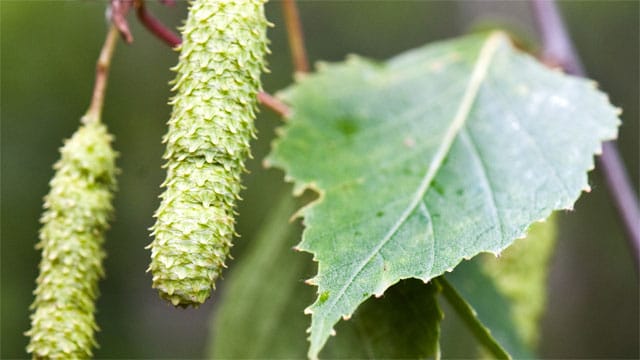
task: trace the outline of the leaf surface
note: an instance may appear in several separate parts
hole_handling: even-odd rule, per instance
[[[516,51],[503,33],[495,32],[438,43],[404,53],[382,64],[353,56],[344,63],[320,65],[318,73],[306,76],[280,95],[294,110],[266,162],[284,170],[299,194],[307,187],[318,191],[320,198],[300,211],[306,226],[299,249],[312,253],[318,264],[318,274],[311,282],[318,286],[318,299],[306,311],[312,314],[309,357],[316,358],[340,317],[349,317],[366,298],[380,294],[401,279],[412,278],[428,281],[481,252],[499,253],[523,235],[530,224],[548,216],[553,209],[570,209],[582,190],[588,190],[587,171],[593,168],[593,154],[599,152],[602,141],[615,138],[618,124],[617,111],[591,82],[549,70],[531,58]]]
[[[440,322],[444,318],[436,297],[440,291],[439,287],[434,284],[425,285],[421,282],[416,280],[407,280],[394,285],[380,298],[370,298],[359,307],[351,320],[338,324],[336,331],[336,336],[323,350],[320,354],[327,358],[392,359],[416,359],[439,358]]]
[[[313,299],[313,289],[303,284],[303,280],[313,272],[313,263],[304,257],[294,253],[291,248],[299,238],[301,231],[299,226],[287,223],[295,208],[295,202],[288,196],[284,196],[267,219],[245,253],[239,257],[226,280],[220,307],[212,319],[212,334],[208,353],[210,358],[233,359],[262,358],[274,359],[285,358],[304,358],[308,346],[304,331],[308,322],[303,310],[307,303]],[[439,350],[439,324],[442,317],[437,301],[438,288],[432,285],[426,286],[415,280],[400,283],[393,287],[380,299],[370,299],[356,312],[351,320],[340,324],[338,330],[341,334],[322,351],[322,355],[329,358],[420,358],[435,357]]]
[[[552,216],[544,222],[533,224],[525,239],[518,240],[498,257],[488,254],[484,254],[461,264],[451,273],[444,276],[474,311],[477,317],[497,341],[501,345],[515,358],[534,358],[539,332],[539,323],[546,301],[546,284],[549,260],[555,244],[557,214]],[[459,347],[459,340],[454,329],[447,329],[453,331],[449,334],[444,331],[443,356],[452,356],[447,352],[452,346]],[[486,358],[486,353],[474,352],[474,356]]]
[[[279,203],[274,205],[273,210],[243,253],[238,257],[225,280],[219,307],[212,318],[209,357],[218,359],[277,358],[298,358],[303,357],[307,347],[305,339],[306,319],[302,311],[306,304],[314,298],[311,289],[302,282],[313,273],[313,263],[306,257],[295,253],[292,249],[300,235],[301,229],[299,225],[287,223],[297,207],[292,196],[283,196]]]
[[[550,257],[553,253],[556,238],[557,216],[554,214],[544,222],[533,224],[526,238],[517,241],[497,258],[489,255],[484,255],[479,258],[482,270],[486,274],[494,281],[498,291],[506,297],[511,305],[510,315],[516,324],[517,334],[530,349],[534,350],[538,342],[539,326],[539,321],[546,305],[547,289],[547,281]],[[468,296],[467,301],[472,301]],[[486,316],[491,316],[488,312]]]

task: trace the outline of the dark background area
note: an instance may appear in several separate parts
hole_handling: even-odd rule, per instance
[[[33,248],[37,241],[42,202],[62,141],[73,133],[88,105],[93,84],[95,62],[105,34],[105,1],[26,1],[0,0],[1,238],[1,358],[24,358],[27,339],[23,334],[29,327],[29,311],[40,254]],[[99,325],[97,358],[201,358],[205,347],[209,318],[217,296],[198,309],[176,310],[159,299],[146,272],[150,253],[143,248],[150,242],[149,232],[163,177],[161,140],[170,113],[168,81],[175,75],[168,69],[176,63],[178,55],[139,26],[134,16],[129,16],[135,41],[132,45],[119,44],[114,60],[103,118],[116,138],[114,146],[121,155],[117,162],[122,171],[115,200],[116,218],[107,237],[106,279],[102,281],[97,318]],[[598,171],[591,173],[592,193],[581,196],[573,211],[561,214],[560,237],[550,276],[548,310],[542,322],[541,356],[557,358],[639,358],[638,274],[634,270],[623,233]],[[527,2],[421,1],[303,1],[299,2],[310,60],[340,61],[350,52],[381,60],[424,43],[463,34],[474,29],[489,26],[503,26],[535,47],[537,39]],[[619,145],[634,184],[638,187],[639,11],[638,1],[568,1],[560,4],[589,75],[610,95],[612,103],[624,109]],[[249,164],[237,228],[241,236],[232,252],[235,258],[241,257],[244,244],[250,241],[284,186],[282,173],[260,167],[280,119],[264,108],[258,118],[259,138],[254,144],[254,158]],[[264,89],[273,93],[289,84],[293,75],[279,1],[267,4],[267,16],[276,26],[269,31],[272,54],[268,57],[271,73],[264,76]],[[172,9],[148,0],[150,10],[174,28],[186,15],[186,2],[180,1]],[[224,291],[224,280],[218,290]]]

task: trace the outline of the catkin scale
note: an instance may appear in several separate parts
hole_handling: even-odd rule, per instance
[[[111,199],[116,186],[115,177],[115,153],[111,147],[112,138],[104,125],[98,122],[89,122],[79,128],[61,149],[61,158],[54,166],[55,174],[50,183],[50,191],[45,198],[45,211],[41,219],[40,241],[36,247],[42,250],[42,256],[34,301],[32,305],[31,328],[26,334],[31,338],[26,350],[38,359],[57,359],[90,358],[92,354],[92,347],[97,346],[93,335],[97,328],[94,317],[95,301],[98,295],[98,281],[103,275],[102,261],[104,257],[102,245],[112,211]]]
[[[267,52],[266,28],[269,24],[264,15],[264,0],[219,1],[197,0],[191,2],[187,21],[182,30],[183,42],[179,48],[180,56],[179,63],[174,69],[177,73],[173,89],[176,93],[170,103],[173,107],[168,132],[164,138],[167,175],[160,205],[155,214],[156,222],[152,228],[151,259],[150,269],[154,286],[161,296],[177,306],[199,305],[209,297],[215,282],[225,265],[234,232],[234,207],[239,198],[241,176],[245,169],[244,161],[250,156],[250,141],[255,135],[256,96],[261,87],[260,75],[264,68],[264,56]]]

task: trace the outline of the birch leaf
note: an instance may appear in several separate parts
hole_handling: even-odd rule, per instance
[[[548,216],[554,209],[570,209],[583,190],[588,190],[587,171],[593,168],[593,155],[600,151],[602,141],[616,138],[619,113],[591,81],[574,78],[552,70],[514,49],[504,33],[494,32],[438,43],[404,53],[384,63],[353,57],[342,63],[320,65],[317,73],[306,76],[280,95],[294,110],[265,162],[283,169],[299,194],[308,187],[320,193],[318,200],[300,210],[306,226],[299,249],[312,253],[318,264],[318,275],[310,282],[318,286],[318,298],[306,311],[312,315],[309,356],[316,358],[341,317],[349,317],[370,295],[380,295],[401,279],[416,278],[426,282],[482,252],[500,253],[516,239],[524,236],[529,225]]]

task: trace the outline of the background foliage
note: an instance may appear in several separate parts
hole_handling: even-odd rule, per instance
[[[0,58],[1,180],[1,357],[25,357],[26,332],[39,255],[33,248],[37,240],[38,218],[62,139],[71,136],[89,102],[95,63],[105,32],[105,1],[25,1],[0,0]],[[163,177],[160,141],[170,110],[166,103],[170,93],[167,83],[174,76],[168,69],[177,62],[177,55],[137,25],[132,16],[132,28],[136,41],[130,47],[120,44],[115,57],[103,118],[116,137],[115,146],[120,153],[120,188],[115,201],[116,219],[107,237],[106,279],[102,283],[97,318],[102,330],[97,336],[101,346],[95,356],[118,358],[199,357],[204,353],[209,317],[215,311],[217,295],[200,309],[174,310],[158,298],[150,286],[150,275],[144,273],[150,254],[142,248],[150,241],[148,233]],[[551,272],[550,295],[541,338],[542,355],[548,357],[638,357],[638,283],[622,234],[598,173],[591,174],[593,192],[579,199],[574,212],[560,214],[560,237]],[[382,60],[406,49],[489,25],[502,25],[534,44],[536,36],[526,2],[304,2],[299,3],[311,60],[341,60],[350,52]],[[633,182],[638,185],[638,151],[639,3],[631,1],[576,1],[561,3],[577,47],[590,74],[611,97],[613,103],[624,108],[620,145]],[[252,240],[261,223],[272,210],[279,192],[285,188],[280,171],[262,169],[260,163],[269,146],[278,118],[264,109],[258,118],[259,140],[254,143],[254,160],[250,162],[237,231],[242,235],[231,252],[236,259],[242,256],[244,244]],[[267,17],[277,25],[270,32],[272,53],[269,60],[272,73],[264,77],[264,87],[273,92],[291,82],[291,65],[278,1],[267,5]],[[186,3],[178,2],[177,8],[163,8],[150,1],[150,9],[170,24],[177,25],[186,15]],[[218,288],[224,292],[224,280]]]

